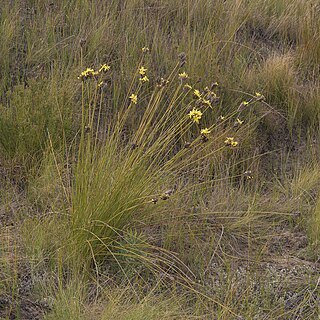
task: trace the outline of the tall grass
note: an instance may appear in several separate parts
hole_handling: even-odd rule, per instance
[[[223,135],[211,139],[199,132],[205,125],[198,126],[188,119],[188,112],[199,100],[192,98],[192,89],[183,90],[183,85],[179,85],[178,70],[174,70],[163,84],[158,84],[147,101],[144,97],[145,90],[138,77],[134,78],[131,87],[137,94],[138,103],[129,100],[124,101],[118,112],[114,123],[108,124],[106,138],[102,142],[98,141],[99,129],[94,130],[92,121],[94,112],[83,105],[83,123],[89,122],[88,126],[82,128],[78,155],[71,192],[71,219],[77,243],[72,243],[72,247],[79,253],[82,260],[86,257],[95,259],[99,256],[113,254],[112,246],[118,247],[114,239],[129,226],[135,219],[143,219],[145,215],[150,215],[158,203],[166,200],[177,191],[182,193],[185,186],[184,179],[197,177],[206,165],[206,159],[212,156],[219,151],[219,147],[210,150],[206,144],[215,147],[215,140],[220,139],[220,150],[224,144]],[[128,124],[134,121],[135,131],[122,134]],[[190,137],[190,131],[193,137],[188,148],[184,147],[187,137]],[[100,114],[102,97],[98,99],[98,114]],[[211,109],[203,107],[202,111],[210,113]],[[209,125],[210,129],[214,130],[214,124]],[[177,87],[171,94],[172,87]],[[90,132],[86,132],[90,126]]]
[[[10,254],[16,262],[10,274],[7,254],[3,254],[2,293],[11,295],[17,306],[24,298],[19,271],[28,269],[35,284],[33,293],[54,299],[47,319],[108,318],[116,312],[119,319],[169,318],[187,319],[190,314],[202,318],[229,319],[237,314],[247,317],[286,319],[303,314],[307,320],[316,314],[313,300],[318,287],[316,277],[310,276],[310,281],[300,279],[304,290],[290,282],[288,292],[295,291],[297,300],[289,311],[285,288],[272,289],[261,280],[257,290],[255,277],[265,277],[264,263],[270,258],[277,271],[280,254],[298,257],[292,263],[317,260],[319,219],[318,200],[319,80],[319,6],[316,0],[226,1],[147,1],[137,0],[117,1],[64,0],[58,1],[4,1],[0,10],[0,115],[1,225],[13,224],[14,249]],[[308,235],[310,248],[288,248],[280,242],[298,235]],[[98,70],[103,63],[110,63],[111,69],[86,79],[76,79],[86,67]],[[124,300],[125,288],[120,290],[120,298],[106,295],[120,284],[132,290]],[[195,108],[203,113],[198,125],[188,114]],[[170,308],[162,305],[168,301],[166,290],[178,296]],[[194,90],[207,97],[208,89],[213,92],[211,108]],[[19,316],[18,308],[1,312],[0,317]],[[141,82],[140,66],[146,67],[149,81]],[[150,49],[148,55],[140,51],[144,46]],[[185,71],[190,78],[178,76]],[[206,127],[210,133],[200,133]]]

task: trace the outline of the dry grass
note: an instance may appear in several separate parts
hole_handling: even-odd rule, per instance
[[[319,157],[318,153],[320,108],[319,73],[320,58],[319,23],[319,3],[315,0],[226,1],[192,0],[184,1],[100,0],[46,1],[4,0],[0,12],[0,172],[0,243],[0,317],[4,319],[238,319],[314,319],[320,312],[317,300],[319,293]],[[102,63],[109,63],[112,68],[97,79],[78,80],[77,76],[89,66],[97,70]],[[205,96],[205,87],[215,83],[213,91],[219,98],[212,99],[212,109],[192,93],[196,88]],[[199,125],[192,122],[188,114],[195,107],[203,112]],[[190,76],[186,81],[194,88],[185,90],[178,74],[185,71]],[[144,65],[150,82],[140,82],[138,70]],[[224,145],[227,136],[239,143],[233,147]],[[138,104],[129,101],[131,94],[137,94]],[[141,47],[150,47],[149,54],[142,54]],[[212,132],[206,135],[199,133],[204,127]],[[260,92],[266,99],[258,98]]]

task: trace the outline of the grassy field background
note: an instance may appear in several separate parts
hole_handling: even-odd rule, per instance
[[[0,319],[90,320],[217,319],[320,319],[320,167],[319,162],[320,80],[320,5],[318,0],[228,0],[224,1],[200,0],[58,0],[2,0],[0,13]]]

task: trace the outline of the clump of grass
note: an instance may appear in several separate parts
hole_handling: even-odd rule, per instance
[[[286,55],[275,55],[267,58],[259,68],[255,67],[247,76],[247,85],[253,89],[254,86],[258,86],[266,97],[267,101],[278,110],[283,111],[285,115],[290,114],[295,110],[286,110],[290,104],[289,101],[294,91],[296,82],[296,71],[293,65],[292,55],[288,54]]]
[[[53,137],[52,144],[56,150],[64,146],[65,141],[72,133],[72,122],[70,116],[72,111],[70,106],[64,102],[68,95],[69,91],[61,92],[49,83],[45,81],[41,83],[33,81],[26,87],[19,85],[9,94],[10,104],[6,105],[1,105],[2,116],[0,122],[0,130],[1,134],[0,145],[3,155],[2,159],[3,163],[10,170],[13,166],[17,166],[21,168],[21,173],[29,174],[36,167],[40,165],[44,152],[47,148],[48,138],[48,133]],[[55,95],[59,97],[58,100]]]
[[[173,181],[179,172],[191,170],[193,176],[202,168],[198,158],[204,160],[207,156],[201,142],[205,144],[209,139],[210,130],[198,126],[202,115],[206,110],[210,111],[211,102],[198,90],[187,87],[187,93],[183,91],[183,84],[178,85],[176,69],[166,80],[161,80],[157,85],[150,98],[143,107],[144,84],[142,80],[147,77],[145,68],[139,67],[139,78],[134,80],[132,87],[136,87],[120,109],[115,123],[108,127],[108,133],[105,141],[97,143],[98,138],[94,120],[95,110],[85,106],[83,99],[82,112],[82,126],[78,157],[71,196],[72,207],[71,219],[76,241],[72,246],[82,259],[88,257],[95,258],[112,253],[109,247],[117,244],[113,242],[120,230],[124,230],[137,217],[142,218],[148,212],[152,211],[153,202],[164,200],[170,196],[174,191],[167,195],[159,195],[159,191],[166,185],[173,190],[179,186],[179,181]],[[190,153],[182,144],[183,138],[191,128],[192,120],[196,125],[192,131],[196,134],[193,148],[201,150],[198,157]],[[135,131],[123,139],[120,134],[125,127],[130,116],[137,113],[137,108],[143,108],[142,115],[137,119],[138,123]],[[89,92],[85,92],[83,83],[83,94],[87,94],[94,99],[92,104],[100,110],[101,106],[95,95]],[[95,76],[94,70],[87,69],[87,73],[83,73],[83,81]],[[198,103],[203,109],[202,113],[199,108],[193,107],[188,116],[188,109],[193,105]],[[172,96],[166,97],[166,89],[172,90],[172,85],[177,88],[173,90]],[[187,98],[194,91],[194,99]],[[99,127],[99,119],[100,111],[98,111],[97,122]],[[192,169],[193,162],[197,167]],[[207,154],[215,153],[215,149]],[[221,137],[221,146],[223,142]]]

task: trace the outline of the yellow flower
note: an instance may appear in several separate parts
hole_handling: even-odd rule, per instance
[[[250,103],[246,101],[242,101],[241,104],[241,105],[246,106]]]
[[[225,141],[224,142],[225,144],[229,146],[236,147],[238,144],[238,142],[233,139],[235,138],[231,137],[227,137]]]
[[[211,133],[211,132],[212,131],[207,128],[203,129],[199,132],[203,135],[207,135]]]
[[[195,89],[193,92],[194,96],[199,99],[202,97],[202,96],[199,90]]]
[[[109,65],[105,64],[102,64],[104,65],[100,65],[102,66],[100,67],[98,72],[101,73],[101,72],[105,72],[109,71],[111,67]]]
[[[91,78],[96,74],[94,70],[95,69],[89,68],[88,68],[82,72],[81,73],[78,77],[78,79],[83,81],[89,78]]]
[[[220,114],[219,120],[225,120],[225,116],[221,115]]]
[[[143,76],[146,74],[147,69],[143,66],[142,65],[139,69],[139,73],[142,77]]]
[[[94,69],[90,68],[87,68],[84,72],[88,74],[93,73],[94,73]]]
[[[261,100],[265,100],[265,98],[261,93],[257,92],[255,93],[255,97],[257,101]]]
[[[180,73],[179,76],[180,80],[184,80],[190,77],[188,75],[186,72],[182,72],[184,73]]]
[[[202,100],[201,100],[203,104],[209,106],[211,109],[212,107],[210,100],[209,100],[202,98]]]
[[[200,118],[201,120],[202,112],[200,110],[193,108],[192,112],[191,110],[190,113],[188,115],[193,122],[198,123],[199,123]]]
[[[136,94],[131,94],[131,96],[129,98],[133,104],[137,104],[138,98]]]
[[[141,49],[143,53],[148,53],[150,51],[148,47],[144,47]]]
[[[237,124],[241,125],[244,121],[245,120],[241,120],[238,118],[237,117],[236,122]]]
[[[142,77],[138,80],[140,81],[143,82],[148,82],[149,80],[149,79],[146,75]]]

